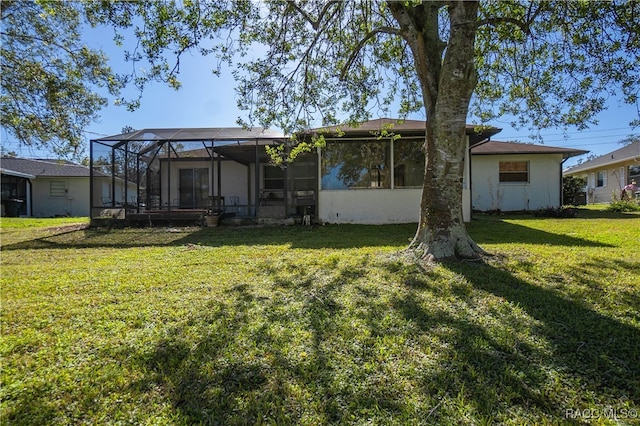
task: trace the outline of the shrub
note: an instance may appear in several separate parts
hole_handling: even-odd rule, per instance
[[[608,211],[615,212],[627,212],[640,211],[640,205],[637,201],[633,200],[619,200],[615,201],[612,201],[607,208]]]
[[[573,176],[564,176],[562,180],[563,197],[564,203],[571,205],[575,205],[584,204],[584,189],[586,185],[586,179]]]
[[[535,216],[540,217],[565,218],[577,218],[577,209],[572,207],[562,207],[548,207],[544,209],[540,209],[533,212]]]

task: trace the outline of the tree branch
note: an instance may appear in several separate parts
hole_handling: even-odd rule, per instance
[[[517,26],[522,29],[526,33],[528,33],[530,27],[526,23],[520,20],[514,18],[504,17],[498,17],[494,18],[489,18],[478,21],[477,27],[481,27],[487,25],[496,26],[505,23],[509,23]]]
[[[501,17],[489,18],[478,21],[477,28],[486,25],[490,25],[495,26],[506,23],[514,25],[520,28],[525,34],[530,35],[531,33],[531,24],[533,23],[543,10],[543,6],[540,6],[535,10],[532,11],[533,3],[528,8],[525,21],[519,19],[507,17]]]
[[[317,31],[319,26],[325,14],[332,5],[340,3],[340,1],[335,0],[329,2],[325,4],[318,17],[317,20],[314,21],[312,17],[301,8],[292,0],[290,0],[288,4],[292,7],[308,21],[312,25],[313,29]]]
[[[373,30],[366,34],[364,38],[360,40],[352,52],[347,61],[341,72],[340,76],[340,80],[344,80],[347,72],[357,57],[360,51],[363,47],[368,41],[379,33],[383,33],[402,36],[402,32],[398,29],[393,27],[388,27],[384,26]]]

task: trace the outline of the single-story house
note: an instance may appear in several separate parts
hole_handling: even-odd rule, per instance
[[[323,223],[405,223],[418,221],[424,163],[423,149],[425,121],[407,120],[399,123],[392,119],[380,119],[367,122],[358,127],[324,128],[311,130],[297,136],[301,140],[318,133],[324,136],[327,145],[302,155],[286,169],[272,165],[264,147],[286,140],[285,134],[259,128],[148,129],[91,140],[91,168],[94,179],[91,188],[91,218],[123,217],[139,220],[186,217],[211,210],[230,215],[264,218],[282,218],[310,214]],[[480,210],[524,210],[561,205],[561,165],[564,158],[585,152],[551,147],[535,148],[531,145],[488,142],[501,129],[468,125],[467,130],[467,146],[478,148],[478,164],[466,160],[463,181],[463,211],[465,220],[470,220],[472,206]],[[96,179],[106,174],[113,178],[110,186]],[[116,201],[108,206],[100,201],[105,198]],[[393,134],[383,132],[391,125]],[[484,198],[493,200],[485,204]],[[489,156],[487,150],[496,152]]]
[[[640,141],[636,141],[621,148],[606,154],[579,164],[564,171],[564,176],[574,176],[586,179],[587,204],[611,202],[612,198],[620,199],[621,190],[635,181],[636,187],[640,186]]]
[[[67,216],[89,216],[89,200],[90,172],[89,168],[66,160],[44,159],[32,159],[8,157],[3,157],[0,161],[1,183],[2,215],[13,216],[40,217]]]
[[[584,154],[588,151],[567,148],[511,142],[487,141],[471,147],[472,209],[479,211],[527,211],[562,206],[562,166],[568,158]]]

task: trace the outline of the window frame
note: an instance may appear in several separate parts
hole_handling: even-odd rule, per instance
[[[603,188],[607,186],[607,171],[605,170],[595,171],[595,188]]]
[[[404,139],[401,138],[393,141],[393,163],[394,189],[418,189],[422,188],[424,179],[425,157],[424,153],[422,149],[423,139],[408,138]]]
[[[369,190],[392,189],[392,176],[394,172],[391,167],[393,155],[391,151],[392,145],[390,139],[372,139],[359,141],[327,141],[321,152],[321,169],[320,184],[321,190]],[[326,178],[333,176],[332,182],[327,182]],[[345,153],[350,154],[345,157]]]
[[[61,198],[66,197],[68,191],[66,181],[62,180],[49,180],[49,197],[54,198]],[[54,185],[56,186],[54,189]]]
[[[530,183],[530,161],[525,160],[521,161],[499,161],[498,168],[498,180],[500,184],[521,184]],[[521,166],[524,165],[525,170],[518,170],[517,166]],[[516,168],[516,170],[507,170],[510,168]]]

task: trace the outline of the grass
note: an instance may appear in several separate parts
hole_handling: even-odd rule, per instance
[[[640,215],[581,209],[577,219],[547,219],[530,216],[479,216],[469,225],[470,233],[484,248],[496,254],[485,263],[452,263],[425,269],[395,254],[407,245],[415,225],[260,228],[125,229],[121,230],[84,229],[84,222],[43,222],[34,227],[28,219],[2,220],[2,314],[0,411],[3,424],[359,424],[552,424],[565,423],[638,424],[640,405],[640,262],[638,258]]]

